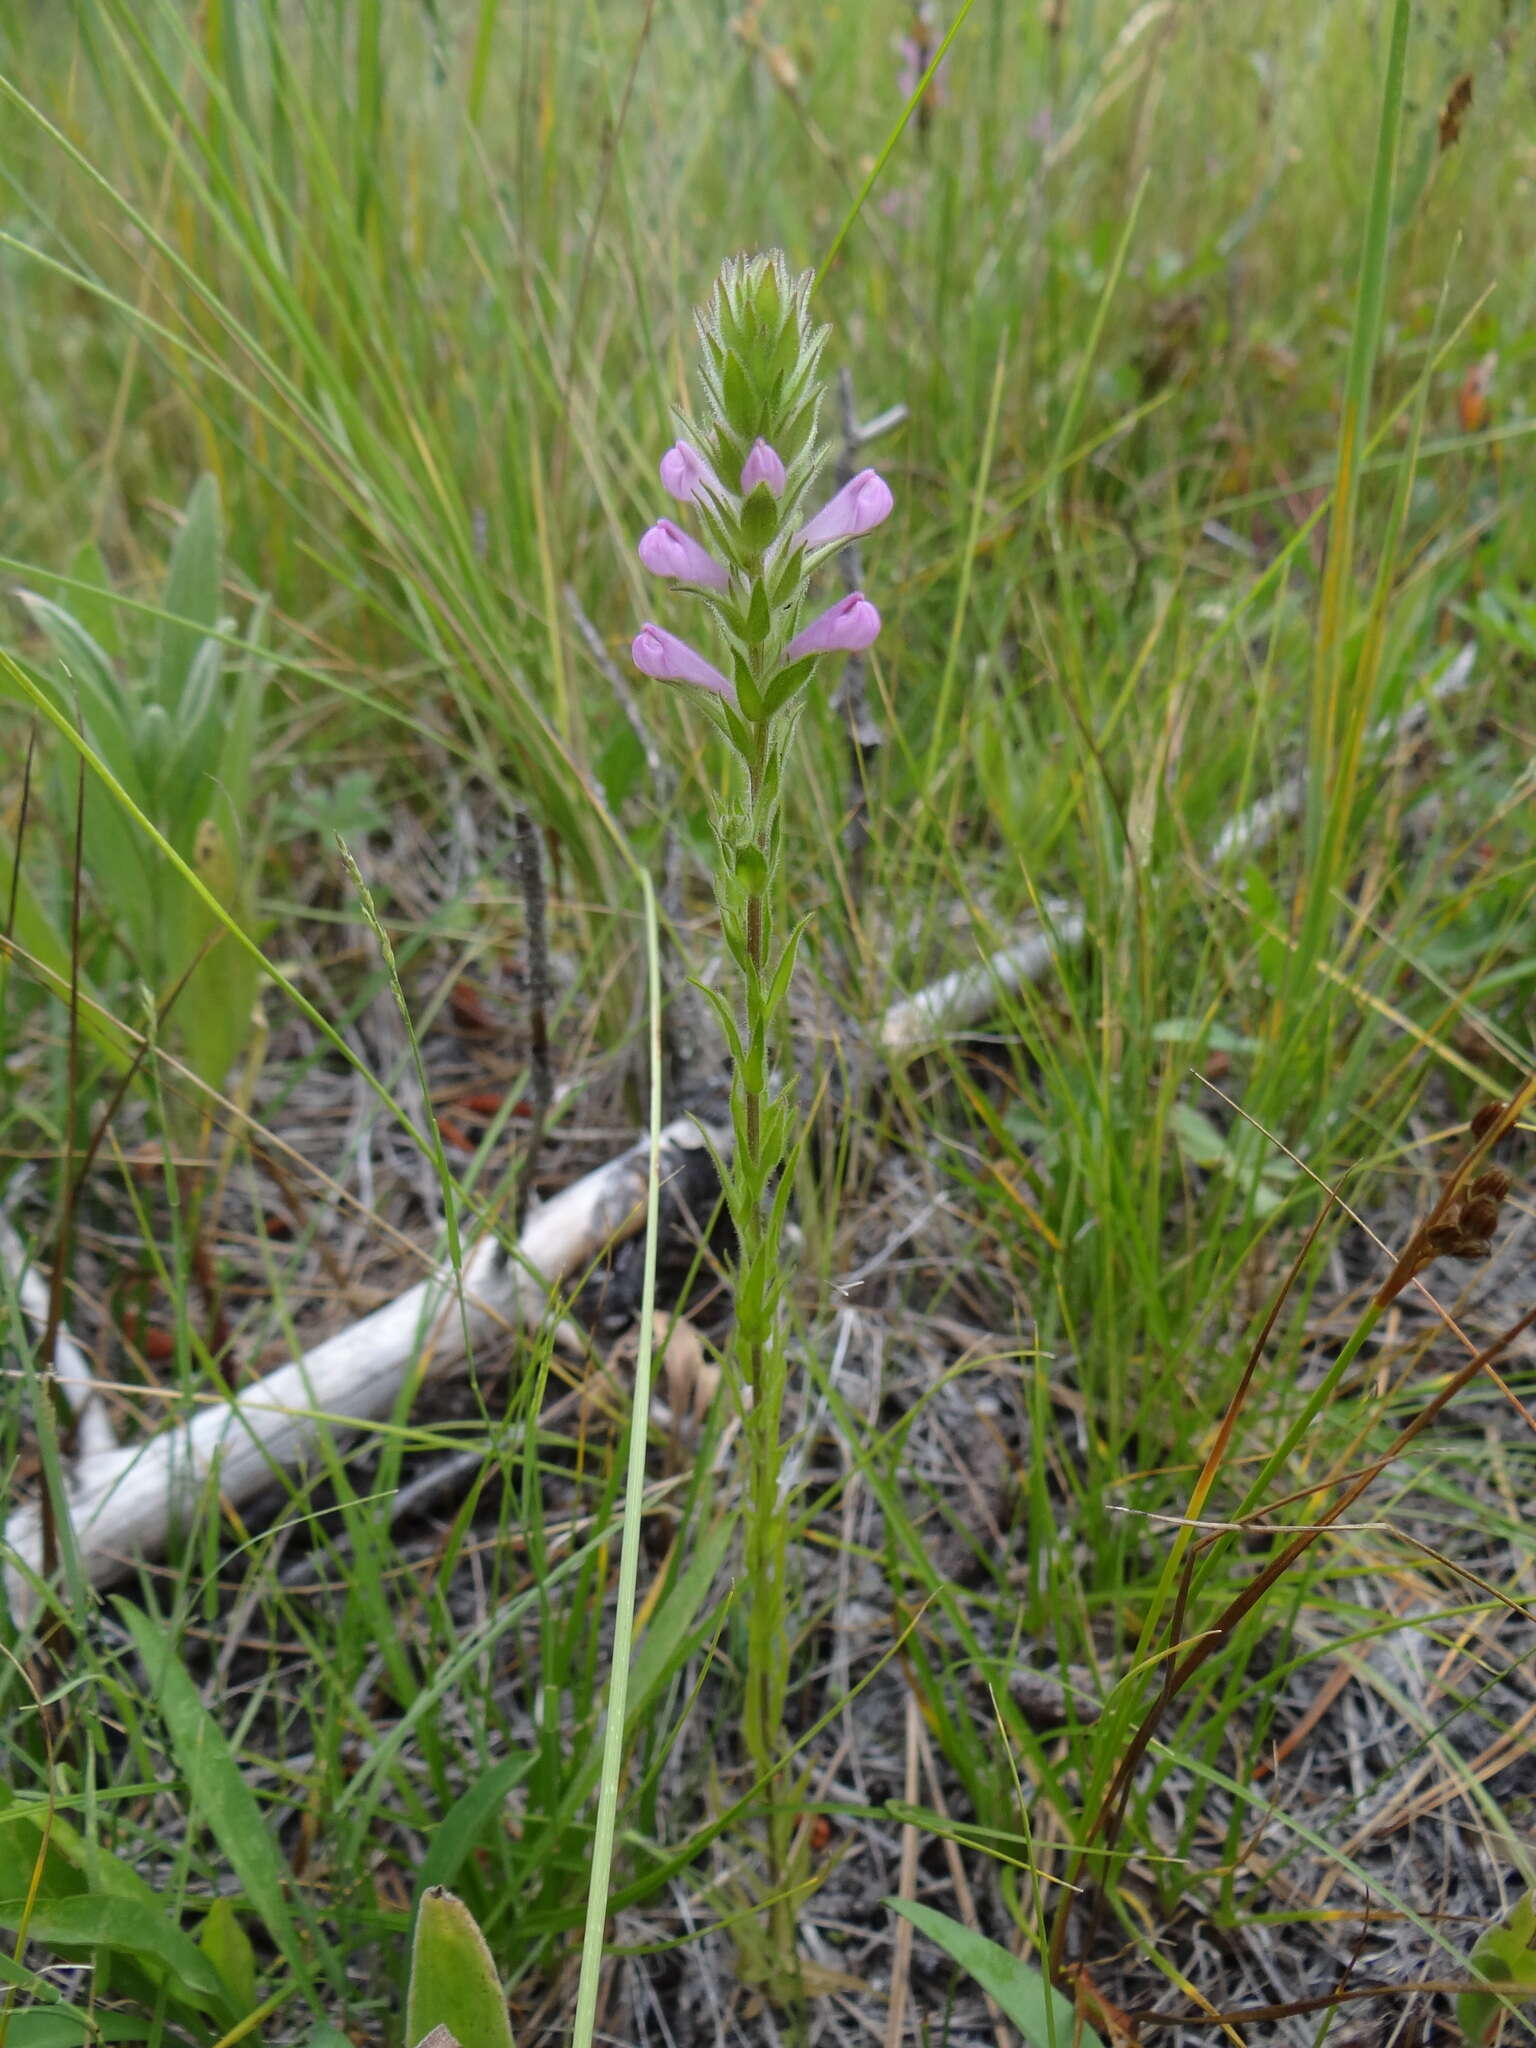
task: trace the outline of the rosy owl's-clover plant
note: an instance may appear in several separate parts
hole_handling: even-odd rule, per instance
[[[758,1776],[774,1785],[769,1824],[770,1873],[781,1928],[793,1928],[785,1876],[792,1814],[777,1787],[788,1660],[784,1588],[789,1513],[780,1496],[780,1435],[786,1364],[778,1307],[785,1279],[781,1242],[798,1133],[793,1088],[770,1081],[770,1059],[803,921],[779,939],[774,916],[782,853],[782,794],[786,758],[805,693],[823,656],[868,648],[880,630],[879,613],[860,592],[805,621],[811,576],[844,542],[877,526],[892,510],[892,492],[873,470],[865,470],[807,517],[824,454],[816,435],[822,388],[816,372],[827,332],[810,318],[811,275],[793,279],[781,254],[728,260],[698,320],[705,410],[660,461],[661,482],[698,526],[696,537],[668,518],[658,521],[638,544],[644,566],[691,592],[712,614],[720,649],[718,666],[675,635],[647,622],[633,640],[633,661],[647,677],[691,685],[743,767],[738,794],[719,802],[712,824],[718,853],[715,880],[723,937],[740,976],[739,1008],[707,989],[731,1054],[734,1150],[722,1167],[725,1197],[737,1238],[735,1339],[750,1469],[745,1580],[749,1605],[745,1739]]]

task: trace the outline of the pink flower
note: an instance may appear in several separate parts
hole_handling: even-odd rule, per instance
[[[722,697],[734,706],[736,699],[735,688],[723,675],[684,641],[652,623],[644,623],[632,643],[632,658],[641,673],[658,680],[696,685]]]
[[[758,437],[754,442],[742,469],[740,482],[742,495],[747,496],[760,483],[766,483],[771,494],[776,498],[782,495],[786,484],[785,466],[777,453],[765,439]]]
[[[730,581],[729,571],[711,556],[698,542],[672,522],[664,517],[645,533],[638,544],[638,554],[644,566],[655,574],[722,591],[728,589]]]
[[[881,625],[879,611],[859,592],[854,592],[822,614],[792,640],[786,650],[786,659],[792,661],[808,655],[835,652],[857,652],[868,648],[878,636]]]
[[[841,542],[867,533],[884,521],[894,507],[892,493],[882,477],[872,469],[866,469],[849,481],[796,536],[797,544],[812,549]]]
[[[718,482],[710,466],[692,445],[680,439],[663,457],[659,466],[661,482],[671,495],[683,502],[692,502],[704,487],[718,490]]]

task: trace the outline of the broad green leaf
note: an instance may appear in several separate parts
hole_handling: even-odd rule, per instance
[[[236,2011],[242,2015],[249,2014],[257,2004],[257,1981],[255,1957],[251,1942],[240,1925],[232,1904],[226,1897],[214,1900],[205,1919],[199,1946],[214,1968]]]
[[[1151,1032],[1152,1039],[1157,1042],[1205,1047],[1209,1051],[1219,1051],[1233,1054],[1250,1055],[1262,1051],[1262,1042],[1256,1038],[1236,1032],[1217,1022],[1195,1017],[1179,1017],[1164,1020],[1154,1025]]]
[[[207,636],[218,624],[222,543],[219,498],[215,480],[205,474],[191,494],[172,552],[162,602],[163,612],[154,675],[154,699],[169,715],[177,710],[195,657]]]
[[[18,593],[28,612],[51,645],[65,674],[63,683],[45,681],[51,697],[72,716],[77,703],[87,737],[96,752],[137,802],[142,802],[142,788],[137,770],[132,728],[134,705],[117,677],[111,658],[73,615],[48,599],[27,591]]]
[[[158,825],[161,819],[160,802],[163,783],[171,762],[175,736],[175,726],[172,713],[159,703],[147,702],[139,707],[134,720],[133,735],[139,778],[145,794],[144,808]]]
[[[249,1035],[260,977],[252,959],[232,941],[198,897],[175,875],[166,875],[167,897],[175,904],[179,917],[180,952],[167,963],[167,990],[200,950],[207,948],[178,1001],[174,1019],[191,1066],[212,1087],[220,1086]],[[240,917],[247,893],[239,869],[213,819],[204,819],[195,836],[192,862],[205,885],[233,916]]]
[[[406,2041],[417,2045],[438,2026],[446,2027],[462,2048],[514,2048],[507,2003],[490,1951],[472,1915],[457,1897],[437,1886],[424,1893],[416,1918],[406,2019]]]
[[[16,2011],[10,2014],[4,2048],[87,2048],[87,2044],[164,2039],[164,2028],[146,2018],[99,2008],[89,2015],[61,2005],[51,2005]],[[39,1989],[48,1989],[39,1979]]]
[[[70,574],[75,586],[69,591],[68,600],[73,614],[107,654],[116,660],[123,652],[118,621],[119,609],[110,572],[101,549],[95,541],[87,541],[78,548],[70,563]]]
[[[125,1898],[159,1909],[160,1898],[139,1872],[100,1843],[90,1839],[43,1800],[22,1797],[0,1817],[0,1896],[21,1897],[30,1889],[40,1856],[44,1864],[37,1883],[40,1897],[65,1897],[86,1891]]]
[[[1230,1166],[1230,1156],[1226,1140],[1210,1119],[1192,1105],[1180,1103],[1174,1105],[1170,1114],[1170,1122],[1186,1155],[1197,1165],[1207,1169]]]
[[[35,980],[61,997],[67,993],[71,982],[70,947],[45,911],[25,871],[14,878],[0,856],[0,876],[7,891],[14,891],[14,912],[9,935],[41,972],[27,969]],[[99,994],[83,975],[79,982],[81,999],[78,1012],[82,1034],[106,1054],[115,1069],[121,1071],[133,1057],[129,1041],[106,1016]]]
[[[1473,1974],[1494,1982],[1528,1986],[1530,1998],[1536,1999],[1536,1891],[1527,1895],[1501,1925],[1491,1928],[1479,1941],[1469,1961]],[[1500,2016],[1510,2002],[1510,1996],[1489,1992],[1464,1992],[1456,1997],[1456,2018],[1470,2048],[1480,2048],[1493,2039]]]
[[[1283,986],[1289,967],[1289,948],[1283,935],[1288,927],[1288,915],[1273,886],[1261,868],[1253,864],[1245,871],[1243,888],[1252,912],[1250,932],[1261,977],[1271,992]]]
[[[509,1792],[525,1777],[536,1759],[532,1753],[517,1753],[486,1771],[454,1802],[433,1834],[418,1874],[416,1888],[418,1900],[431,1888],[451,1884],[491,1818],[498,1814]]]
[[[243,1888],[247,1900],[296,1976],[307,1982],[310,1974],[286,1894],[284,1865],[265,1817],[221,1728],[207,1710],[163,1625],[122,1599],[115,1604],[145,1665],[150,1697],[158,1699],[175,1761],[187,1781],[190,1809],[215,1838]]]
[[[232,828],[239,843],[249,846],[252,837],[247,813],[251,798],[252,765],[259,736],[262,707],[269,667],[262,645],[270,601],[263,597],[253,608],[245,632],[246,651],[240,660],[229,696],[222,729],[222,746],[215,770],[216,783],[230,806]]]
[[[1070,2001],[1048,1984],[1042,1974],[1001,1946],[931,1907],[889,1897],[885,1903],[943,1949],[996,2003],[1032,2048],[1103,2048],[1096,2033],[1079,2019]]]
[[[103,763],[142,809],[148,796],[138,765],[138,735],[132,702],[125,699],[107,656],[71,615],[45,599],[24,592],[24,603],[55,649],[63,675],[56,678],[36,669],[28,671],[69,721],[81,730]],[[108,912],[135,934],[143,932],[143,908],[149,893],[147,859],[132,826],[108,792],[86,776],[84,857],[89,879]],[[74,818],[76,762],[56,768],[53,807],[58,818]]]
[[[224,718],[229,694],[224,687],[224,650],[218,639],[208,638],[200,644],[188,668],[175,723],[171,752],[162,777],[162,829],[178,850],[186,853],[195,822],[208,813],[214,777],[222,750]]]
[[[235,2018],[227,1992],[214,1966],[173,1921],[160,1903],[107,1894],[86,1893],[66,1898],[38,1900],[27,1917],[24,1899],[0,1901],[0,1924],[11,1930],[19,1929],[25,1917],[29,1941],[62,1949],[108,1949],[147,1969],[177,2000]]]

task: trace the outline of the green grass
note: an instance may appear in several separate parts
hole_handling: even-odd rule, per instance
[[[907,424],[870,451],[898,495],[862,571],[887,625],[870,662],[869,846],[846,852],[847,744],[830,702],[803,719],[787,868],[807,932],[804,1063],[827,1074],[890,1000],[1005,943],[1047,898],[1081,904],[1088,937],[964,1042],[858,1080],[811,1150],[799,1206],[804,1604],[793,1713],[809,1781],[847,1845],[910,1816],[828,1770],[837,1735],[890,1686],[911,1689],[943,1769],[948,1822],[920,1786],[922,1827],[955,1838],[988,1929],[1040,1960],[1077,1852],[1108,1876],[1094,1981],[1188,1997],[1175,1930],[1298,1914],[1289,1869],[1404,1915],[1403,1976],[1456,1977],[1477,1937],[1352,1838],[1420,1762],[1473,1831],[1483,1897],[1536,1881],[1515,1790],[1453,1740],[1448,1697],[1405,1680],[1411,1637],[1467,1693],[1530,1655],[1530,1352],[1451,1410],[1233,1632],[1165,1713],[1110,1846],[1103,1805],[1163,1671],[1178,1567],[1191,1559],[1190,1631],[1217,1616],[1319,1505],[1303,1493],[1376,1457],[1468,1353],[1427,1314],[1388,1320],[1263,1491],[1263,1526],[1204,1543],[1177,1532],[1257,1334],[1302,1255],[1200,1513],[1235,1515],[1392,1262],[1337,1211],[1301,1249],[1331,1186],[1399,1251],[1482,1098],[1511,1096],[1533,1064],[1532,526],[1523,384],[1531,353],[1529,54],[1502,6],[1177,8],[975,0],[928,120],[897,130],[897,1],[737,12],[699,0],[573,5],[20,3],[0,23],[0,577],[75,609],[89,543],[112,569],[109,630],[130,664],[153,651],[175,515],[207,471],[224,505],[225,608],[241,631],[264,593],[271,665],[252,783],[268,1050],[227,1080],[211,1181],[186,1154],[211,1101],[178,1059],[174,1005],[121,1103],[103,1033],[71,1023],[70,971],[132,1032],[146,1029],[140,958],[103,877],[74,878],[75,748],[6,687],[0,796],[16,844],[28,737],[37,734],[21,863],[64,961],[0,960],[0,1165],[25,1235],[46,1250],[73,1200],[78,1253],[67,1307],[137,1433],[210,1394],[220,1372],[208,1262],[241,1360],[266,1363],[404,1289],[508,1194],[517,1154],[447,1143],[465,1091],[520,1093],[525,1061],[511,821],[531,806],[549,850],[563,1100],[543,1162],[550,1186],[628,1144],[649,1114],[644,875],[681,859],[679,953],[706,967],[708,730],[678,695],[632,684],[661,779],[578,629],[567,589],[616,659],[657,599],[633,557],[692,362],[691,313],[725,254],[777,244],[812,268],[842,239],[817,299],[866,417],[900,401]],[[239,2020],[138,1950],[132,1910],[65,1941],[60,1900],[153,1897],[185,1937],[231,1892],[284,2040],[342,2021],[393,2040],[411,1907],[426,1872],[478,1913],[524,2020],[571,2013],[601,1779],[618,1807],[610,1942],[662,1952],[728,1922],[751,1971],[743,1857],[759,1808],[736,1747],[746,1618],[730,1591],[737,1481],[721,1412],[691,1461],[652,1441],[623,1781],[600,1753],[626,1477],[615,1396],[547,1344],[511,1344],[462,1395],[332,1442],[246,1526],[205,1495],[172,1552],[127,1585],[177,1674],[153,1683],[119,1608],[64,1576],[47,1624],[13,1621],[0,1667],[0,1906],[43,1884],[14,1973],[18,2041],[59,1954],[97,1962],[71,2009],[131,2007],[157,2040],[216,2040]],[[1339,1664],[1395,1738],[1323,1812],[1257,1766]],[[7,1471],[67,1457],[8,1296]],[[1039,1733],[1006,1689],[1012,1663],[1055,1660],[1089,1673],[1102,1713]],[[1492,1302],[1465,1317],[1473,1348],[1530,1306],[1517,1140]],[[1360,745],[1470,641],[1473,678],[1411,752]],[[394,1485],[457,1448],[483,1454],[429,1536],[389,1518]],[[1262,850],[1214,861],[1221,828],[1309,761],[1307,801]],[[20,606],[0,637],[27,672],[57,673]],[[1458,409],[1467,371],[1500,354],[1486,425]],[[1475,89],[1458,144],[1439,147],[1438,112],[1464,71]],[[490,1042],[455,1023],[467,981],[493,1006]],[[719,1328],[708,1253],[682,1306]],[[850,1599],[885,1619],[838,1655]],[[241,1860],[253,1803],[278,1854]],[[1440,1263],[1425,1280],[1449,1307],[1468,1270]],[[837,1860],[806,1863],[810,1920]]]

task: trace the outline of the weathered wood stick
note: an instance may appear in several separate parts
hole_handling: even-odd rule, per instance
[[[299,1466],[323,1429],[381,1418],[392,1408],[408,1375],[434,1379],[463,1364],[468,1344],[494,1341],[510,1327],[535,1327],[550,1317],[553,1291],[643,1225],[650,1150],[647,1138],[569,1186],[534,1213],[520,1235],[515,1258],[502,1259],[495,1239],[483,1237],[464,1261],[461,1304],[451,1271],[441,1271],[368,1316],[228,1398],[134,1446],[102,1450],[74,1461],[68,1510],[86,1578],[102,1585],[130,1568],[135,1558],[156,1553],[210,1485],[234,1506],[249,1501],[281,1471]],[[34,1596],[30,1579],[40,1566],[42,1533],[38,1509],[30,1504],[11,1513],[1,1549],[13,1612],[28,1608]],[[661,1132],[661,1172],[664,1183],[706,1144],[698,1123],[685,1117]]]

